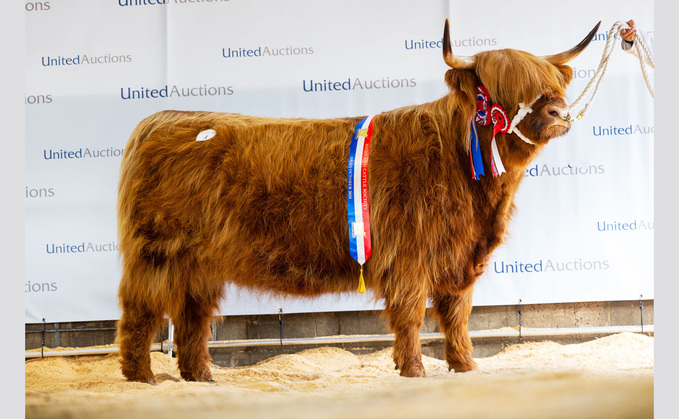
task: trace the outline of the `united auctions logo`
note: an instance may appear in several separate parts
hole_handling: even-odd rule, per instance
[[[49,11],[51,7],[49,1],[27,1],[25,4],[25,11],[29,12],[44,11]]]
[[[59,56],[55,57],[49,56],[43,56],[41,59],[41,63],[44,67],[67,66],[89,65],[96,64],[107,64],[128,63],[132,62],[132,57],[130,54],[122,55],[102,54],[104,55],[93,55],[79,54],[71,57],[65,57]]]
[[[469,47],[491,47],[497,45],[497,41],[496,38],[479,38],[472,37],[468,38],[451,40],[451,44],[452,48]],[[430,49],[438,49],[442,48],[443,42],[442,38],[436,41],[423,39],[418,41],[411,39],[406,39],[404,42],[404,46],[406,50]]]
[[[80,253],[103,252],[116,252],[119,250],[119,246],[116,242],[104,243],[83,242],[78,244],[46,244],[46,254],[73,254]]]
[[[98,149],[82,148],[75,150],[43,150],[43,156],[45,160],[59,160],[72,159],[95,158],[122,157],[124,149],[116,149],[111,147],[106,149]]]
[[[29,188],[27,185],[25,188],[25,194],[26,198],[50,198],[55,196],[55,190],[53,187],[45,188]]]
[[[554,261],[550,259],[543,261],[541,258],[538,262],[528,263],[516,261],[512,263],[502,261],[498,262],[494,262],[494,273],[499,274],[530,273],[559,272],[585,271],[598,270],[606,270],[610,268],[609,261],[589,260],[584,260],[580,259],[567,261]]]
[[[654,221],[642,220],[640,219],[626,222],[614,221],[597,221],[597,230],[601,232],[612,231],[631,231],[650,230],[654,229]]]
[[[232,95],[234,91],[232,86],[209,86],[205,84],[200,86],[193,86],[187,87],[174,85],[170,86],[167,85],[159,89],[152,89],[144,87],[137,89],[133,89],[129,87],[120,89],[121,96],[122,100],[161,98],[178,97],[190,97],[213,96],[227,96]]]
[[[51,292],[54,292],[58,290],[58,282],[53,282],[33,283],[30,281],[25,281],[25,293]]]
[[[48,104],[52,103],[53,99],[51,94],[34,94],[28,95],[29,94],[25,95],[25,104],[27,105],[44,104]]]
[[[267,46],[261,47],[251,49],[243,48],[222,48],[222,58],[247,58],[270,57],[292,56],[309,55],[314,55],[314,47],[297,47],[293,46],[283,47],[271,47]]]
[[[594,69],[590,68],[583,69],[581,68],[572,67],[573,73],[573,79],[590,79],[594,76],[596,72]]]
[[[608,38],[608,32],[601,32],[603,33],[598,33],[594,36],[592,40],[593,42],[598,41],[606,41]],[[651,30],[643,31],[646,35],[653,35],[655,31]]]
[[[524,177],[556,176],[594,175],[601,175],[605,173],[605,168],[603,164],[598,165],[580,166],[568,164],[561,166],[560,165],[552,166],[546,164],[540,165],[537,164],[533,166],[526,168]]]
[[[358,90],[400,88],[406,88],[415,87],[417,83],[415,78],[403,78],[401,79],[386,77],[380,79],[368,80],[357,78],[352,79],[348,78],[341,81],[336,81],[324,79],[323,81],[303,80],[303,90],[306,92],[316,92]]]
[[[610,127],[594,126],[592,127],[594,136],[617,136],[634,135],[654,134],[654,126],[643,126],[639,124],[633,125],[631,124],[627,126],[608,126]]]

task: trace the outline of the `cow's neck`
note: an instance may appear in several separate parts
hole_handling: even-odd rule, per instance
[[[468,147],[468,142],[463,133],[466,133],[469,127],[469,120],[476,111],[475,104],[471,99],[465,103],[461,102],[461,97],[451,94],[440,99],[420,106],[432,115],[436,115],[438,128],[442,139],[449,139],[451,148],[445,147],[453,153],[449,158],[458,159],[460,164],[470,166]],[[501,159],[507,173],[493,178],[490,168],[491,142],[492,136],[492,126],[477,126],[479,139],[485,174],[482,178],[501,180],[504,175],[510,178],[522,177],[527,167],[541,151],[543,145],[535,145],[527,143],[514,134],[499,133],[496,137],[496,141]]]

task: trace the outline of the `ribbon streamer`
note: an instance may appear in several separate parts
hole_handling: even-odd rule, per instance
[[[470,120],[469,149],[470,162],[471,166],[472,178],[479,181],[479,176],[484,175],[483,162],[479,143],[478,138],[478,134],[476,128],[475,118],[473,116]]]
[[[365,285],[363,279],[363,265],[371,255],[371,244],[368,194],[368,172],[369,150],[373,127],[372,123],[374,116],[369,116],[360,121],[353,134],[348,162],[347,179],[347,198],[349,229],[350,249],[351,257],[361,265],[358,292],[365,292]]]
[[[510,126],[508,117],[504,109],[500,105],[494,104],[490,110],[490,114],[493,125],[493,131],[491,143],[491,170],[494,177],[496,177],[506,172],[502,163],[497,146],[496,139],[496,135],[499,133],[506,133],[509,129]]]

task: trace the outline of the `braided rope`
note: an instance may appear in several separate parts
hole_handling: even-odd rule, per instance
[[[647,73],[646,64],[647,62],[651,68],[654,68],[654,62],[653,57],[649,50],[647,45],[644,42],[640,36],[636,36],[633,44],[640,61],[640,65],[644,80],[651,95],[654,99],[654,90],[650,83],[650,78]]]
[[[609,31],[601,60],[595,73],[580,96],[569,106],[569,112],[578,106],[585,98],[588,93],[594,88],[592,95],[589,101],[573,120],[581,120],[590,109],[595,97],[598,92],[599,86],[607,68],[609,60],[615,45],[616,38],[619,34],[621,30],[631,28],[625,23],[617,20],[613,25]],[[634,46],[638,56],[643,75],[648,89],[652,97],[654,97],[654,93],[645,67],[644,58],[651,63],[651,67],[655,68],[652,56],[647,47],[640,36],[636,36],[634,42]]]

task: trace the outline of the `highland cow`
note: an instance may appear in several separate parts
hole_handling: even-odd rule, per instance
[[[122,271],[118,297],[122,312],[117,334],[123,375],[130,380],[154,383],[148,349],[165,313],[175,324],[179,372],[185,380],[212,381],[208,345],[211,320],[218,307],[227,281],[259,292],[312,297],[324,293],[355,292],[360,265],[350,257],[347,212],[347,166],[352,134],[361,117],[326,119],[279,119],[226,113],[166,110],[147,117],[132,132],[122,158],[117,211]],[[571,121],[564,98],[574,70],[565,64],[578,55],[591,41],[599,24],[578,45],[564,53],[543,57],[512,49],[485,51],[470,57],[453,56],[446,19],[443,50],[449,94],[437,100],[375,115],[369,164],[369,191],[372,256],[363,266],[366,287],[382,300],[394,338],[393,359],[402,376],[424,376],[419,335],[429,298],[445,336],[445,357],[450,368],[459,373],[476,369],[467,328],[474,282],[483,273],[491,253],[502,243],[514,208],[514,197],[527,166],[551,139],[568,133]],[[208,128],[216,132],[208,141],[196,141],[197,135]],[[504,108],[504,118],[491,109],[490,104]]]

